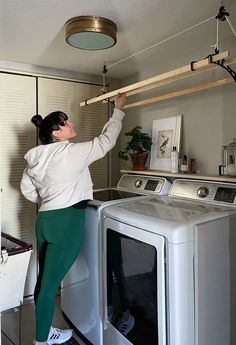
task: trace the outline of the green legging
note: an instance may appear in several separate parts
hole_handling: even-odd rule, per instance
[[[63,278],[74,262],[80,251],[84,232],[84,228],[85,210],[72,207],[67,207],[69,208],[39,212],[36,224],[36,234],[38,246],[39,269],[39,273],[34,293],[36,321],[36,341],[43,342],[47,340],[55,308],[55,299],[58,288]]]

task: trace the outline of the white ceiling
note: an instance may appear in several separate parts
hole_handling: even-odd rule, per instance
[[[15,62],[76,72],[100,75],[104,63],[108,65],[121,60],[200,22],[217,14],[222,1],[217,0],[76,0],[0,0],[0,60]],[[109,68],[109,76],[122,78],[140,71],[146,67],[151,67],[157,64],[161,64],[164,60],[186,55],[196,55],[200,46],[206,46],[206,53],[211,53],[209,45],[215,43],[216,37],[216,20],[214,19],[193,29],[178,37],[140,54],[128,60]],[[117,24],[118,30],[117,36],[118,42],[114,47],[101,51],[83,51],[72,47],[65,43],[64,34],[64,24],[69,18],[82,15],[94,15],[109,18]],[[224,0],[225,9],[230,12],[230,19],[236,28],[236,0]],[[224,29],[226,37],[234,34],[228,29]]]

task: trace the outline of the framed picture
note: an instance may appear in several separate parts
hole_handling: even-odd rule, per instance
[[[160,170],[167,171],[171,171],[171,152],[174,146],[176,146],[178,153],[180,150],[180,142],[181,132],[182,114],[177,116],[158,119],[153,121],[152,134],[152,140],[153,142],[151,150],[150,169]]]

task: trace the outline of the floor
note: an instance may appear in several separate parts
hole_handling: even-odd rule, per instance
[[[19,310],[10,310],[2,313],[1,322],[1,329],[2,331],[0,345],[12,345],[12,343],[7,337],[11,339],[15,345],[19,345],[19,339],[20,335],[19,328],[20,314]],[[35,333],[34,304],[32,300],[28,300],[22,307],[21,314],[21,345],[32,345],[33,341],[35,337]],[[69,328],[60,311],[60,299],[58,296],[57,301],[57,306],[55,312],[53,321],[53,325],[58,328],[64,329]],[[69,341],[64,344],[66,345],[86,345],[77,335],[73,333],[73,337]]]

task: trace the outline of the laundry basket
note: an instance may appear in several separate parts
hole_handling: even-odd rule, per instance
[[[32,245],[24,242],[9,235],[5,233],[1,233],[1,245],[0,268],[0,312],[19,306],[23,300],[24,289],[27,271],[31,253],[32,251]]]

